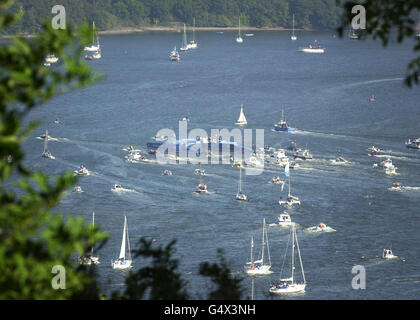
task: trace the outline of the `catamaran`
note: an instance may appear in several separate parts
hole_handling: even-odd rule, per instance
[[[48,149],[47,144],[48,144],[48,140],[49,136],[48,135],[48,131],[46,130],[44,141],[44,150],[42,154],[42,157],[54,160],[55,158]]]
[[[92,45],[90,46],[84,47],[85,52],[86,51],[93,52],[97,52],[100,50],[99,39],[98,35],[96,30],[94,21],[93,20],[92,26],[93,32]],[[95,36],[97,41],[96,42],[96,46],[95,43]]]
[[[186,28],[185,23],[184,26],[183,37],[182,44],[182,48],[181,46],[180,51],[187,51],[189,48],[187,43]]]
[[[276,124],[274,126],[275,131],[288,132],[294,132],[298,130],[296,129],[288,126],[284,117],[284,107],[282,110],[282,119]]]
[[[242,166],[239,166],[240,176],[238,188],[238,192],[236,196],[236,199],[239,200],[247,201],[247,197],[242,191],[242,181],[241,183],[242,177]]]
[[[243,41],[242,36],[241,38],[240,27],[240,15],[239,18],[239,22],[238,27],[239,25],[238,30],[238,35],[236,39],[237,44],[238,43],[242,43]]]
[[[295,27],[294,13],[293,16],[293,29],[291,39],[291,40],[295,41],[293,40],[297,40],[297,35],[296,37],[295,32],[294,25]]]
[[[127,223],[127,219],[125,215],[124,220],[124,226],[122,240],[119,258],[116,260],[112,262],[112,267],[115,269],[124,269],[131,268],[132,266],[131,252],[128,232]],[[126,244],[128,244],[128,259],[126,259]]]
[[[79,264],[86,265],[97,264],[101,263],[99,261],[99,257],[95,255],[94,254],[94,250],[92,246],[90,257],[84,256],[79,257]],[[95,214],[93,211],[92,216],[92,225],[94,228],[94,218]]]
[[[241,104],[240,114],[238,120],[237,119],[236,124],[241,126],[242,125],[246,125],[247,123],[247,121],[245,117],[243,109],[243,105]]]
[[[261,257],[259,260],[253,260],[253,246],[254,248],[253,238],[251,238],[251,257],[250,255],[251,260],[245,264],[244,268],[246,273],[250,275],[261,275],[273,273],[270,271],[271,265],[271,260],[268,242],[268,234],[267,234],[265,218],[263,220],[262,238]],[[266,247],[267,245],[268,263],[264,263],[265,245]]]
[[[198,45],[197,44],[195,41],[195,18],[193,18],[193,38],[187,46],[188,49],[196,49]]]
[[[291,183],[290,180],[289,164],[288,163],[285,167],[285,176],[289,178],[288,189],[288,196],[286,200],[283,200],[281,196],[279,202],[280,206],[281,205],[285,204],[289,206],[293,206],[291,205],[296,204],[300,205],[301,203],[299,198],[295,196],[291,195],[290,188]]]
[[[279,283],[270,285],[269,293],[281,294],[285,294],[296,293],[305,291],[306,283],[300,250],[296,233],[295,226],[293,226],[291,231],[292,237],[292,244],[291,267],[291,277],[284,279],[280,279]],[[303,281],[302,283],[298,283],[294,281],[295,273],[295,242],[297,248],[301,270]],[[286,251],[287,253],[288,245],[287,244]]]

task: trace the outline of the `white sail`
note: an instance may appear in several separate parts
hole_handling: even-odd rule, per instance
[[[94,21],[93,21],[92,25],[93,33],[92,45],[83,49],[86,51],[96,51],[100,50],[99,39],[98,35],[97,34]],[[95,35],[97,39],[97,43],[95,46]]]
[[[126,216],[125,217],[124,224],[124,228],[123,233],[121,247],[120,252],[119,259],[125,259],[126,243],[127,224]]]
[[[247,123],[246,117],[245,117],[243,109],[243,105],[241,105],[241,108],[239,117],[237,121],[236,120],[236,124],[241,125],[246,125]]]
[[[46,154],[44,153],[48,152],[47,143],[48,145],[48,130],[46,130],[44,141],[44,148],[43,153]]]

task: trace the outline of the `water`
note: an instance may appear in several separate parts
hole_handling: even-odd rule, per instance
[[[109,262],[118,256],[123,226],[123,216],[127,215],[132,248],[141,236],[156,239],[155,244],[164,245],[177,238],[175,257],[180,260],[180,269],[193,298],[205,298],[208,283],[197,275],[199,262],[216,260],[218,248],[223,248],[232,271],[244,277],[244,297],[251,297],[251,278],[244,275],[242,266],[249,258],[249,240],[254,235],[256,253],[259,249],[263,216],[270,225],[283,210],[278,204],[280,186],[268,183],[274,175],[282,175],[280,167],[270,166],[259,176],[243,176],[243,189],[250,199],[247,203],[235,201],[239,171],[227,165],[202,166],[210,175],[203,178],[211,194],[202,196],[193,194],[199,179],[194,173],[195,165],[160,165],[154,162],[135,164],[125,162],[123,147],[133,145],[142,149],[147,157],[146,143],[162,128],[178,129],[178,120],[185,116],[190,118],[189,129],[233,128],[243,103],[249,128],[265,129],[265,143],[278,148],[287,148],[292,140],[302,147],[308,146],[315,159],[301,163],[301,168],[292,172],[292,193],[300,197],[302,204],[287,211],[299,226],[297,230],[307,282],[306,294],[292,297],[268,296],[270,282],[278,279],[288,235],[287,229],[276,227],[267,228],[274,274],[255,278],[255,299],[419,299],[418,284],[420,280],[420,259],[416,245],[420,242],[419,224],[420,190],[389,191],[389,187],[397,180],[410,187],[420,187],[420,151],[405,149],[404,140],[420,135],[419,87],[409,89],[402,86],[406,64],[413,56],[410,43],[382,48],[379,43],[334,38],[330,33],[300,33],[296,42],[290,41],[289,32],[256,32],[254,37],[245,37],[243,45],[235,42],[236,33],[196,32],[198,50],[181,54],[181,63],[170,63],[168,56],[170,50],[181,42],[181,33],[161,33],[101,36],[103,59],[91,62],[94,69],[104,75],[103,81],[86,88],[59,96],[30,114],[29,119],[42,119],[42,124],[25,144],[27,154],[26,163],[33,169],[41,169],[53,176],[77,168],[82,162],[94,175],[81,178],[79,183],[85,192],[81,194],[69,193],[57,209],[64,213],[74,213],[89,222],[94,209],[96,223],[111,236],[100,253],[99,280],[105,292],[122,289],[126,272],[113,270]],[[371,166],[382,159],[367,157],[366,148],[372,145],[388,150],[400,175],[388,176]],[[366,269],[366,290],[354,290],[351,286],[353,265],[363,265]],[[60,141],[49,141],[49,148],[57,159],[53,161],[40,158],[43,142],[34,138],[46,130]],[[301,130],[296,134],[272,132],[273,124],[280,119],[282,106],[289,124]],[[322,55],[299,53],[298,47],[312,43],[315,38],[327,49]],[[338,231],[329,233],[309,233],[302,230],[322,222]],[[384,247],[391,247],[399,259],[384,262],[379,258]],[[346,166],[333,166],[328,162],[340,152],[351,163]],[[118,194],[109,191],[115,182],[138,192]],[[164,169],[172,169],[174,176],[161,176]],[[140,267],[144,262],[137,258],[133,266]],[[370,95],[375,94],[376,102],[368,102]],[[62,123],[58,125],[53,122],[58,117]]]

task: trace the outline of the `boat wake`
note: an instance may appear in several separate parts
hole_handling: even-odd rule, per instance
[[[116,190],[115,189],[111,189],[111,191],[117,194],[124,193],[140,193],[137,190],[133,189],[129,189],[121,187]]]
[[[391,187],[387,189],[390,191],[420,191],[420,187],[415,187],[403,186],[401,187]]]
[[[322,228],[317,227],[319,226],[314,226],[312,227],[311,227],[304,229],[304,231],[313,233],[326,232],[336,232],[336,230],[332,228],[327,226]]]

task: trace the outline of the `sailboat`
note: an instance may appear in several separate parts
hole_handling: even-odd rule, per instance
[[[121,246],[119,258],[116,260],[112,262],[112,267],[115,269],[124,269],[131,268],[132,266],[131,252],[127,225],[127,219],[125,215],[124,220],[124,227]],[[128,243],[128,259],[126,259],[126,243]]]
[[[240,176],[238,188],[238,192],[236,196],[236,199],[239,200],[247,201],[247,197],[242,191],[242,181],[241,183],[242,177],[242,166],[239,166],[240,172]]]
[[[265,218],[263,218],[262,240],[261,257],[259,260],[253,260],[253,246],[254,248],[253,238],[251,238],[251,257],[250,255],[251,260],[244,265],[245,272],[250,275],[261,275],[273,273],[270,271],[271,265],[271,260],[268,242],[268,234],[267,234]],[[268,264],[264,262],[265,245],[267,247],[268,259]]]
[[[239,25],[238,30],[238,37],[236,38],[236,42],[238,43],[242,43],[243,41],[242,36],[241,38],[240,27],[240,15],[239,18],[239,23],[238,27]]]
[[[182,48],[181,46],[180,51],[186,51],[190,48],[188,48],[187,40],[186,31],[186,27],[184,23],[184,30],[183,35]]]
[[[284,117],[284,107],[282,110],[282,117],[280,121],[276,124],[274,126],[275,131],[290,132],[295,132],[297,129],[288,126]]]
[[[244,114],[243,109],[243,105],[241,104],[240,114],[238,120],[236,122],[237,125],[246,125],[247,123],[247,121]]]
[[[197,44],[195,41],[195,18],[193,18],[193,41],[192,39],[188,45],[187,44],[188,49],[196,49],[198,45]]]
[[[180,56],[176,48],[176,45],[173,50],[170,53],[170,60],[173,61],[179,62],[180,60]]]
[[[279,204],[281,205],[285,204],[289,206],[291,206],[294,204],[299,204],[300,206],[300,200],[298,197],[291,195],[290,188],[291,183],[290,180],[289,163],[285,165],[285,176],[289,178],[288,189],[288,196],[286,200],[283,200],[280,196]]]
[[[49,136],[48,135],[48,131],[46,130],[44,141],[44,150],[42,154],[42,157],[54,160],[55,158],[48,149],[47,144],[48,144],[48,140]]]
[[[279,283],[270,285],[269,293],[282,294],[296,293],[305,291],[306,286],[306,282],[299,246],[295,226],[293,226],[291,231],[292,235],[292,244],[291,267],[291,277],[286,279],[280,279]],[[294,281],[295,275],[295,242],[297,248],[303,281],[302,283],[298,283]],[[287,245],[286,252],[287,252],[288,247]]]
[[[99,257],[95,255],[94,254],[94,250],[92,246],[90,257],[83,256],[79,257],[79,263],[83,265],[99,264]],[[93,211],[92,216],[92,225],[94,228],[94,218],[95,214]]]
[[[94,20],[92,24],[93,34],[92,45],[90,46],[84,47],[84,50],[87,51],[92,52],[96,52],[100,50],[99,40],[98,35],[96,31]],[[95,37],[96,35],[97,42],[96,46],[95,44]]]
[[[297,38],[294,32],[295,31],[294,26],[295,25],[294,14],[293,15],[293,29],[292,33],[291,40],[297,40]]]

